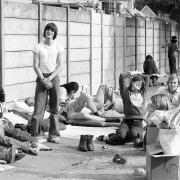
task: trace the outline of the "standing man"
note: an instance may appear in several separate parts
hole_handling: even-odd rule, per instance
[[[176,42],[177,44],[177,38],[176,36],[172,36],[171,38],[171,42],[169,43],[167,43],[161,47],[164,48],[168,47],[168,55],[170,70],[170,74],[175,73],[177,73],[176,64],[176,58],[174,53],[175,53],[176,50],[179,54],[180,52],[180,50],[178,48]]]
[[[56,40],[58,32],[57,26],[53,23],[49,23],[45,26],[43,35],[45,40],[34,47],[33,54],[33,64],[36,75],[37,75],[36,84],[35,98],[34,111],[32,116],[31,123],[32,130],[31,135],[38,138],[41,137],[41,126],[40,121],[43,120],[46,105],[48,96],[49,96],[50,116],[50,124],[48,142],[58,143],[58,139],[57,139],[60,135],[58,125],[58,119],[59,97],[59,93],[60,81],[58,75],[61,70],[61,66],[64,49]]]

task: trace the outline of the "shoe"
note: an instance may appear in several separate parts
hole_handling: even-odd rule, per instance
[[[105,137],[104,135],[99,135],[101,136],[98,136],[97,140],[100,141],[104,141]]]
[[[141,139],[136,139],[134,142],[134,147],[137,148],[143,148],[143,141],[139,140]]]
[[[44,136],[32,136],[37,143],[43,143],[48,141],[44,138],[42,137]]]
[[[22,152],[20,153],[16,153],[15,155],[15,159],[13,160],[17,161],[25,157],[26,154]]]
[[[87,147],[87,150],[90,151],[94,151],[93,139],[93,135],[86,135],[87,137],[87,145],[86,143]]]
[[[100,116],[98,111],[96,112],[94,112],[93,115],[101,117]]]
[[[123,158],[122,155],[116,154],[113,158],[113,162],[115,162],[119,164],[126,164],[127,160],[124,156]]]
[[[87,146],[87,136],[86,135],[82,135],[81,134],[80,139],[78,147],[79,151],[83,151],[84,152],[88,151]]]
[[[49,139],[48,137],[47,142],[56,143],[54,144],[59,144],[60,142],[60,138],[58,137],[53,137],[49,136]]]
[[[28,153],[32,155],[37,156],[38,150],[37,148],[30,148],[28,152]]]

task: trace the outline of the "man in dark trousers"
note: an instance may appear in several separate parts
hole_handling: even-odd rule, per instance
[[[171,42],[169,43],[167,43],[161,47],[164,48],[168,47],[168,54],[169,62],[170,70],[170,74],[175,73],[177,73],[176,64],[176,58],[174,53],[175,53],[176,50],[179,54],[180,52],[180,50],[178,48],[176,42],[177,44],[177,38],[176,36],[172,36],[171,38]]]

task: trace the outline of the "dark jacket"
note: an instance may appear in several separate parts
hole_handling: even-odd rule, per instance
[[[157,69],[155,61],[152,59],[150,58],[145,60],[143,65],[144,73],[150,75],[154,74],[158,74],[158,69]]]

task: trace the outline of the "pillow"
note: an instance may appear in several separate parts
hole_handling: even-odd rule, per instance
[[[165,120],[169,127],[171,128],[175,128],[180,126],[180,108],[179,107],[172,110],[168,111],[166,111],[166,112],[164,116],[165,116]]]
[[[101,116],[101,117],[105,118],[105,122],[120,122],[118,123],[122,122],[123,118],[124,118],[124,114],[122,114],[118,112],[115,110],[107,110],[109,111],[105,111],[100,114]]]
[[[154,112],[150,114],[146,120],[146,121],[149,127],[150,126],[155,125],[156,127],[160,127],[162,122],[165,121],[164,115],[166,111],[160,110],[155,110]]]

